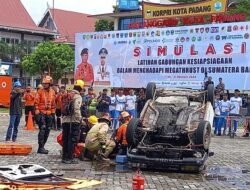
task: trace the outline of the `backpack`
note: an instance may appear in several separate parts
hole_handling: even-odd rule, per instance
[[[62,106],[61,110],[62,116],[72,116],[74,111],[74,100],[73,100],[75,93],[73,92],[70,92],[66,93],[66,94],[62,96],[61,100],[62,104]]]

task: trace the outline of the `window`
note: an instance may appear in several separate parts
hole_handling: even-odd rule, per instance
[[[19,44],[19,39],[15,39],[15,44]]]
[[[14,44],[14,39],[11,39],[11,44]]]
[[[61,84],[68,84],[68,78],[62,78],[61,80]]]
[[[119,30],[129,30],[129,24],[132,23],[136,23],[134,22],[139,23],[141,23],[143,21],[142,17],[127,17],[125,18],[121,18],[119,21]]]
[[[10,43],[10,38],[6,38],[6,43],[10,44],[8,43]]]

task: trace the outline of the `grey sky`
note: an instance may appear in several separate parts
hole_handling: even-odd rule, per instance
[[[99,14],[112,12],[112,5],[116,5],[116,0],[54,0],[55,2],[55,8],[72,11],[85,13],[90,14]],[[47,8],[47,2],[52,8],[53,0],[21,0],[27,10],[35,22],[38,23],[41,19]],[[160,0],[149,0],[152,2],[160,2]]]

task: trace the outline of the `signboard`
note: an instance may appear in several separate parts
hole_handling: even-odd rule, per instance
[[[177,17],[185,17],[190,16],[205,15],[212,14],[225,13],[227,8],[227,0],[210,0],[206,1],[203,1],[195,3],[183,4],[165,5],[157,4],[153,3],[143,2],[143,16],[144,20],[155,19],[163,19]]]
[[[119,10],[138,10],[139,8],[139,1],[137,0],[119,0],[119,4],[118,6]]]
[[[124,31],[101,32],[95,33],[80,33],[76,34],[75,62],[76,66],[76,79],[89,79],[85,82],[89,81],[95,86],[130,87],[145,87],[148,82],[156,82],[158,86],[169,87],[182,87],[201,88],[206,73],[211,76],[216,85],[219,77],[222,77],[226,85],[226,89],[250,89],[250,22],[240,22],[236,23],[229,23],[177,27],[169,28],[158,28]],[[87,49],[88,54],[81,54],[84,49]]]

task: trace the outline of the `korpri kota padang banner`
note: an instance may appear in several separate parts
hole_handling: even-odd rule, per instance
[[[145,87],[148,82],[156,82],[158,86],[165,87],[180,87],[201,88],[204,80],[205,74],[212,77],[216,85],[219,77],[223,78],[227,89],[250,89],[250,41],[249,37],[250,27],[250,22],[240,22],[238,23],[232,23],[175,27],[158,29],[158,28],[135,30],[90,33],[80,33],[76,34],[75,62],[75,78],[84,80],[87,85],[106,87]]]

